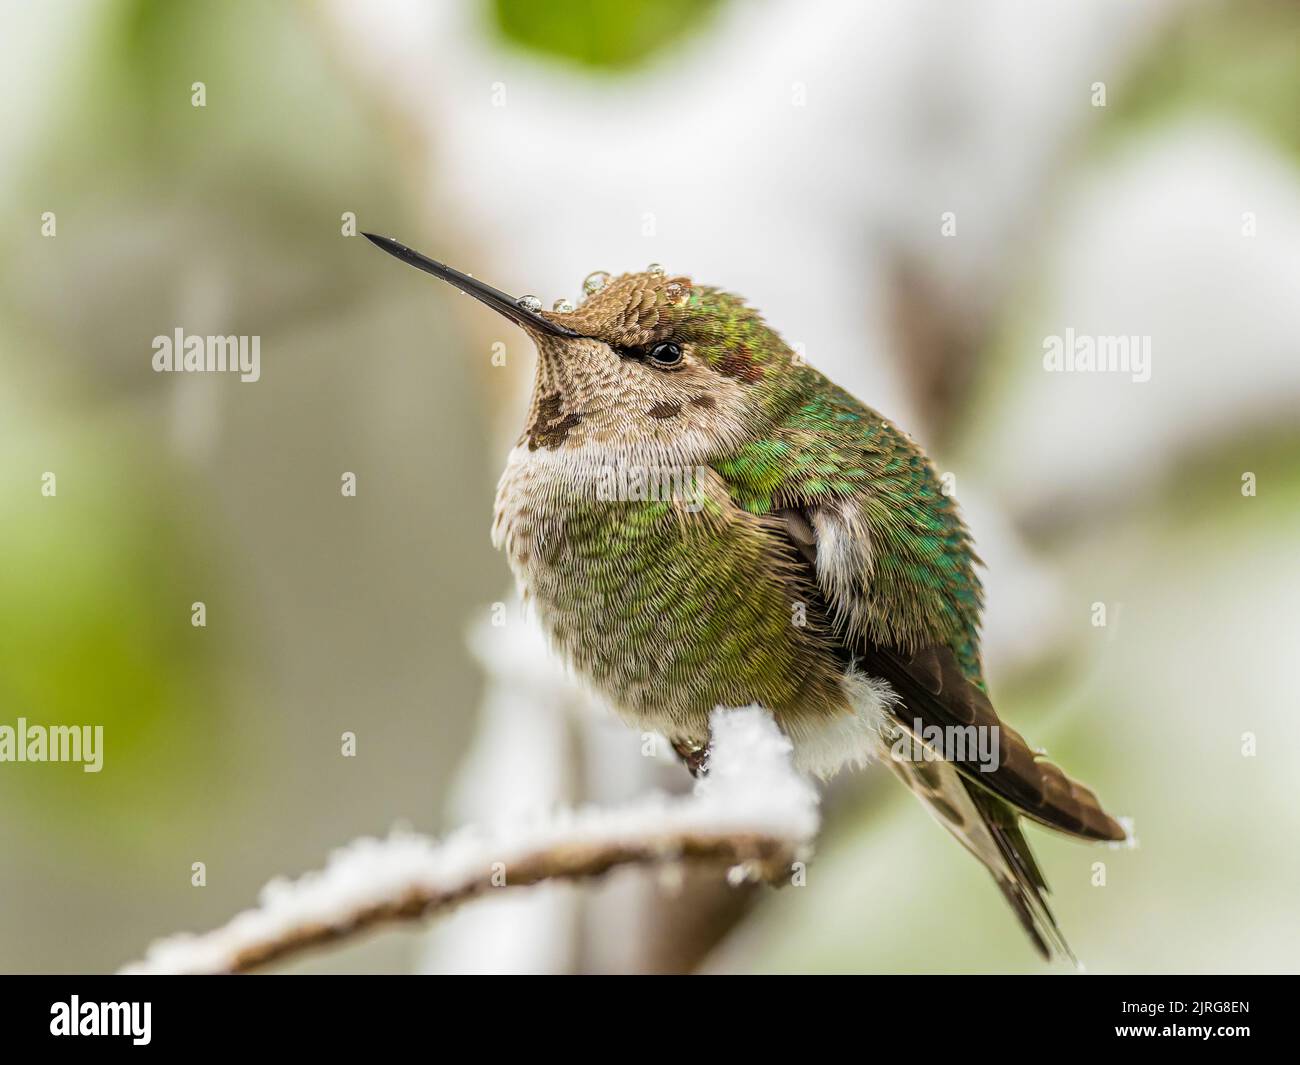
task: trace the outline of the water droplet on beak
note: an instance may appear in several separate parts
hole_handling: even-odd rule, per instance
[[[540,299],[532,294],[520,296],[516,301],[517,306],[526,311],[533,313],[540,311],[542,307],[542,303]]]

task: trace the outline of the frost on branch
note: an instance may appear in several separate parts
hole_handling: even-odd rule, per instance
[[[792,767],[790,744],[764,709],[716,710],[712,721],[713,747],[709,771],[689,796],[671,797],[656,793],[619,807],[564,809],[488,831],[465,827],[440,842],[407,832],[395,832],[386,839],[360,838],[333,852],[325,868],[293,880],[275,879],[262,890],[257,908],[242,912],[224,926],[203,935],[181,934],[153,943],[144,960],[124,967],[127,973],[215,973],[244,971],[303,949],[351,936],[385,922],[420,919],[496,889],[596,876],[620,865],[690,861],[714,864],[734,882],[746,879],[784,881],[819,829],[817,793]]]

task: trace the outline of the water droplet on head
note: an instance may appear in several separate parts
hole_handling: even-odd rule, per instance
[[[652,275],[659,276],[664,276],[666,272],[663,266],[658,263],[651,263],[646,267],[646,272]]]
[[[690,294],[690,289],[676,282],[672,282],[665,287],[664,292],[665,297],[668,303],[673,306],[679,305],[689,298]]]
[[[606,271],[594,271],[585,278],[582,285],[584,293],[587,295],[595,294],[605,287],[610,278],[610,274]]]
[[[517,306],[524,310],[535,313],[541,310],[542,306],[541,300],[535,296],[530,294],[521,296],[515,301]]]
[[[553,304],[553,311],[563,313],[572,312],[575,308],[573,303],[568,298],[558,298]]]

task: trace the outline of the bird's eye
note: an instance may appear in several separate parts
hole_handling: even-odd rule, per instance
[[[658,367],[665,368],[676,366],[682,361],[683,355],[681,347],[675,342],[668,341],[655,344],[647,353],[651,362]]]

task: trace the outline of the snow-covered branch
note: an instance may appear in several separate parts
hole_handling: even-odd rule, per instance
[[[503,887],[523,887],[551,880],[578,880],[600,875],[620,865],[692,862],[717,866],[735,884],[747,879],[780,882],[790,875],[791,865],[805,856],[820,823],[815,789],[792,766],[790,745],[765,709],[715,711],[710,769],[688,797],[653,794],[621,807],[567,809],[492,831],[464,828],[441,841],[399,831],[385,839],[361,838],[333,852],[325,868],[293,880],[275,879],[262,890],[258,907],[239,914],[223,927],[202,935],[180,934],[152,944],[143,960],[124,967],[127,973],[240,973],[309,948],[355,936],[381,924],[422,919]]]

